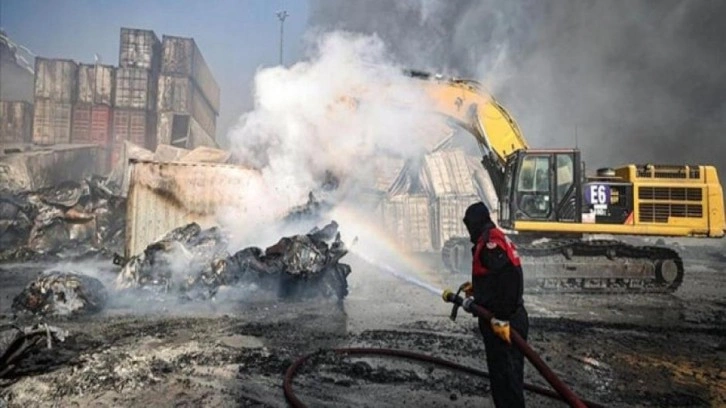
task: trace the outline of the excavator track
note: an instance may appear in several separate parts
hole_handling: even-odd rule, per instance
[[[523,264],[526,291],[532,293],[674,293],[682,283],[684,274],[683,261],[677,252],[668,248],[653,246],[636,246],[615,240],[596,240],[560,239],[536,243],[516,241],[516,237],[510,237],[516,245]],[[469,274],[471,270],[471,244],[467,238],[452,238],[446,242],[442,250],[442,260],[447,269],[453,273]]]

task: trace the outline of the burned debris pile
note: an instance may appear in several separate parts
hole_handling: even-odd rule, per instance
[[[53,256],[68,257],[102,251],[119,251],[123,246],[125,199],[115,195],[102,178],[95,177],[79,182],[65,182],[55,186],[37,191],[16,193],[5,191],[0,193],[0,261],[21,260],[42,256]]]
[[[274,245],[264,250],[256,247],[249,247],[231,255],[226,252],[227,241],[219,228],[202,229],[196,222],[175,229],[158,241],[148,246],[143,253],[128,260],[116,281],[117,289],[142,289],[162,293],[178,293],[187,298],[213,298],[221,286],[250,286],[274,292],[281,298],[304,298],[320,296],[342,300],[348,294],[347,277],[351,271],[350,266],[339,262],[347,251],[338,231],[338,224],[333,221],[322,229],[315,228],[307,234],[284,237]]]
[[[18,313],[27,312],[37,315],[51,315],[62,316],[92,314],[101,311],[106,304],[108,297],[106,289],[100,281],[90,276],[56,271],[50,271],[42,274],[28,284],[19,295],[14,298],[12,306],[13,310]]]
[[[16,371],[22,366],[30,366],[34,363],[28,360],[38,359],[42,360],[42,356],[38,356],[39,349],[52,349],[56,343],[64,342],[68,334],[65,330],[45,324],[36,324],[38,325],[23,327],[11,327],[3,329],[0,333],[0,385],[4,385],[4,381],[12,381],[16,374]],[[41,363],[37,364],[39,369],[47,369],[47,364]]]

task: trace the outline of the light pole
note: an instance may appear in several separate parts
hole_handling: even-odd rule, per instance
[[[276,14],[278,18],[280,21],[280,44],[279,55],[280,65],[284,64],[283,63],[283,36],[284,30],[283,32],[284,21],[289,15],[286,10],[282,10],[284,11],[278,11]]]

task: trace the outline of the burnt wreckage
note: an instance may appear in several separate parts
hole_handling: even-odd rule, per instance
[[[44,257],[61,257],[82,256],[100,252],[112,253],[123,247],[125,199],[114,194],[102,178],[95,177],[79,182],[67,182],[37,191],[16,193],[0,190],[0,261],[17,260]]]
[[[339,262],[348,252],[340,236],[337,224],[334,220],[322,229],[314,228],[306,234],[300,234],[282,238],[274,245],[263,250],[257,247],[248,247],[230,256],[226,251],[227,241],[219,228],[202,229],[198,224],[193,223],[174,229],[157,242],[150,245],[140,254],[127,260],[116,280],[117,289],[146,289],[161,293],[178,292],[189,298],[212,298],[221,286],[235,286],[254,285],[259,288],[276,292],[280,298],[305,298],[321,296],[341,300],[348,295],[347,277],[351,271],[350,265]]]

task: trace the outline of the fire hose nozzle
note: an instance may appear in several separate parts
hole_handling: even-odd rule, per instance
[[[449,289],[445,289],[442,294],[442,297],[445,302],[450,302],[452,297],[454,296],[454,293]]]

